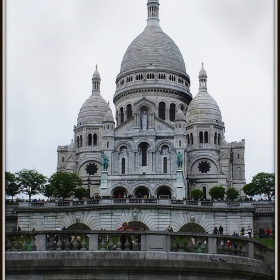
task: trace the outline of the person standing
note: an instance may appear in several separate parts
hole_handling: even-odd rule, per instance
[[[268,238],[270,238],[271,231],[269,227],[267,227],[266,232],[266,238],[270,239]]]
[[[216,226],[213,231],[213,234],[218,234],[218,228]]]
[[[223,228],[220,224],[219,230],[219,234],[223,235]]]
[[[247,230],[249,237],[250,238],[251,238],[252,232],[252,227],[251,229],[250,224]]]

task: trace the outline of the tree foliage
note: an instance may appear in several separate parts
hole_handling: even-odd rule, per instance
[[[262,172],[260,173],[259,173],[253,177],[251,183],[245,185],[243,188],[244,193],[249,196],[260,195],[266,195],[269,200],[271,200],[271,198],[275,197],[275,174],[273,173],[266,173]]]
[[[42,187],[41,192],[42,194],[49,199],[51,197],[54,195],[54,190],[53,186],[50,185],[50,184],[46,184]]]
[[[79,187],[77,188],[76,188],[74,192],[74,196],[80,200],[84,199],[82,198],[87,198],[88,194],[88,191],[83,187]]]
[[[7,196],[11,196],[12,198],[12,203],[13,201],[13,197],[19,193],[20,193],[20,185],[17,183],[15,174],[14,174],[10,172],[5,172],[5,192]]]
[[[52,175],[49,179],[49,183],[53,189],[53,195],[58,198],[63,198],[63,200],[68,197],[69,197],[73,196],[76,188],[81,186],[82,184],[82,180],[77,174],[68,172],[60,171],[58,171]]]
[[[195,189],[191,191],[191,196],[194,200],[198,200],[203,197],[203,192],[202,191],[198,189]]]
[[[20,190],[24,193],[28,195],[29,195],[29,201],[31,200],[31,196],[34,195],[41,193],[41,190],[44,185],[47,181],[47,177],[46,177],[35,170],[34,169],[30,170],[24,169],[23,170],[16,172],[16,179],[20,186]]]
[[[229,188],[225,193],[227,197],[228,200],[233,200],[238,198],[239,196],[239,192],[234,188]]]
[[[221,186],[216,186],[212,187],[209,191],[209,193],[212,199],[223,199],[225,194],[225,188]]]

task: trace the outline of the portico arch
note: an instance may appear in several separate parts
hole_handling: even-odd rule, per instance
[[[196,223],[188,223],[184,225],[177,231],[180,232],[185,232],[200,233],[204,233],[206,232],[204,228],[200,225]]]
[[[137,187],[134,191],[134,194],[139,197],[142,196],[140,197],[144,197],[146,195],[148,198],[149,196],[149,189],[147,187],[143,186],[141,186]]]
[[[89,229],[91,228],[86,225],[82,223],[75,223],[71,225],[66,229],[69,230],[91,230]]]
[[[158,188],[156,194],[157,198],[158,198],[162,195],[169,196],[169,200],[172,196],[172,192],[170,188],[171,187],[166,186],[162,186]]]
[[[114,188],[112,192],[112,196],[116,198],[117,198],[120,193],[123,198],[124,194],[125,192],[127,196],[128,194],[128,192],[126,188],[119,186],[115,188]]]

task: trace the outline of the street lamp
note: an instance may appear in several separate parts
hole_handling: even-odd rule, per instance
[[[88,184],[88,189],[87,187],[88,195],[88,200],[90,197],[90,191],[91,181],[89,176],[87,180]]]
[[[189,179],[190,181],[188,174],[187,175],[186,179],[187,181],[187,198],[189,201]]]

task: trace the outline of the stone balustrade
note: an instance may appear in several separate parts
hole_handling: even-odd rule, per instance
[[[204,253],[226,255],[233,255],[252,258],[265,262],[267,257],[268,248],[261,243],[248,238],[223,235],[173,232],[134,231],[119,231],[101,230],[97,231],[85,230],[80,231],[74,230],[55,230],[51,231],[38,231],[6,232],[6,251],[12,252],[25,251],[46,251],[79,250],[84,251],[88,250],[93,251],[118,251],[122,250],[127,251],[155,251],[197,253]],[[138,239],[141,235],[141,245],[138,244]]]
[[[202,201],[188,200],[168,199],[146,198],[103,198],[101,199],[96,199],[76,201],[72,201],[48,202],[19,202],[18,207],[46,208],[63,207],[70,207],[94,205],[108,205],[133,204],[140,205],[138,204],[147,205],[164,205],[196,207],[219,208],[255,208],[257,212],[271,212],[275,211],[274,201],[267,204],[259,203],[248,201]]]

